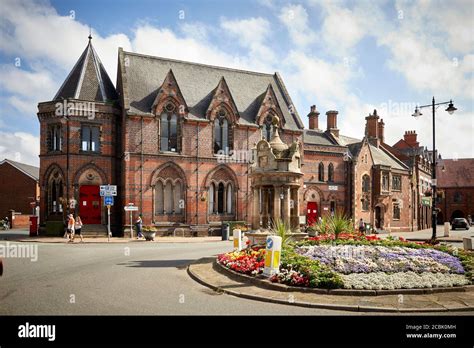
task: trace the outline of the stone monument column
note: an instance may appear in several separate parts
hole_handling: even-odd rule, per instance
[[[252,228],[255,229],[259,229],[260,227],[260,219],[259,192],[259,188],[255,187],[253,189],[253,209],[252,224]]]
[[[282,193],[284,193],[283,206],[283,215],[282,217],[283,221],[287,223],[291,226],[290,213],[290,205],[291,195],[290,197],[291,192],[289,187],[282,187]]]
[[[281,202],[280,193],[282,193],[281,187],[277,186],[274,186],[274,205],[273,218],[274,222],[276,219],[281,219]]]

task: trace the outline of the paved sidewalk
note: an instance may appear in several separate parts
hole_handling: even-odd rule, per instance
[[[19,238],[12,237],[3,238],[0,234],[0,241],[4,240],[4,241],[36,243],[52,243],[75,244],[107,243],[192,243],[215,242],[220,242],[222,237],[156,237],[154,241],[147,241],[144,239],[136,239],[111,237],[109,242],[106,237],[90,238],[85,237],[84,242],[80,242],[80,238],[76,238],[73,243],[69,243],[67,239],[60,237],[26,237],[22,236]]]
[[[268,289],[245,282],[232,279],[213,268],[213,258],[202,259],[188,267],[188,272],[192,278],[204,285],[213,289],[219,293],[226,293],[236,296],[255,300],[282,304],[309,307],[364,312],[411,313],[428,313],[432,312],[443,313],[458,312],[458,314],[474,314],[474,289],[470,289],[464,292],[447,292],[428,294],[397,294],[389,295],[367,296],[327,295],[292,290],[282,291]]]
[[[444,237],[444,226],[439,225],[441,226],[437,226],[437,239],[441,241],[452,242],[462,242],[463,238],[474,238],[474,228],[472,227],[468,230],[463,230],[459,229],[455,230],[450,230],[450,237]],[[432,229],[426,229],[424,230],[408,232],[391,232],[390,234],[386,232],[378,234],[379,237],[384,238],[388,237],[389,235],[393,236],[402,237],[406,239],[419,241],[431,239],[432,233]]]

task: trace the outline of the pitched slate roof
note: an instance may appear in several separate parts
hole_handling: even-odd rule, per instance
[[[444,159],[440,160],[440,164],[437,168],[438,187],[442,188],[459,187],[474,187],[474,158],[469,158],[465,159]],[[444,167],[444,171],[440,169]]]
[[[326,133],[323,131],[311,129],[312,130],[305,129],[304,132],[304,143],[316,145],[338,145],[337,143],[333,141],[331,137]]]
[[[407,168],[404,164],[395,158],[395,156],[390,155],[387,150],[386,150],[381,147],[378,148],[370,144],[369,143],[370,152],[371,150],[373,160],[375,165],[382,165],[389,166],[396,169],[406,170]]]
[[[339,135],[338,140],[340,144],[340,145],[347,146],[351,144],[357,143],[362,141],[359,139],[343,135]]]
[[[267,89],[269,84],[271,84],[283,113],[285,128],[293,130],[302,130],[304,126],[297,112],[291,114],[289,109],[292,102],[278,74],[269,74],[239,70],[156,57],[127,52],[119,50],[119,60],[124,99],[124,108],[131,114],[150,114],[152,105],[158,90],[171,68],[189,109],[189,118],[205,119],[205,115],[215,89],[222,77],[224,77],[240,114],[239,124],[256,124],[255,118],[260,107],[259,98]]]
[[[53,100],[70,98],[90,101],[105,102],[108,100],[114,100],[118,99],[116,91],[106,71],[92,45],[90,38],[86,48],[56,94]]]
[[[24,173],[32,178],[37,181],[39,180],[39,168],[37,167],[22,163],[10,160],[11,159],[4,159],[4,160],[0,162],[0,165],[7,163]]]

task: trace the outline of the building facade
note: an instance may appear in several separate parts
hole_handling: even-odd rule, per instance
[[[28,216],[36,212],[35,209],[40,200],[40,193],[38,181],[39,179],[39,168],[7,159],[0,162],[0,198],[0,219],[7,217],[13,223],[13,227],[25,227],[29,226]],[[26,216],[21,223],[15,223],[12,219],[12,211]],[[20,222],[20,217],[18,217],[17,222]]]
[[[474,159],[439,159],[440,164],[437,168],[438,196],[437,206],[438,212],[437,216],[439,225],[445,222],[451,222],[455,218],[466,218],[469,216],[474,217]]]
[[[426,147],[421,146],[417,140],[417,135],[416,131],[406,131],[403,138],[393,145],[392,151],[405,165],[409,167],[412,175],[412,215],[413,219],[412,224],[412,230],[419,230],[431,228],[432,222],[432,201],[431,194],[432,160],[432,152],[428,151]]]
[[[308,115],[310,128],[305,129],[280,75],[259,73],[180,61],[126,52],[119,48],[117,82],[114,88],[89,39],[87,47],[52,101],[39,104],[38,116],[41,126],[40,176],[42,217],[46,220],[62,219],[67,210],[79,214],[86,225],[104,226],[107,216],[98,185],[115,184],[118,190],[112,210],[113,234],[121,235],[129,221],[122,208],[131,203],[138,207],[145,225],[153,225],[164,235],[179,231],[189,235],[205,235],[220,228],[222,221],[241,221],[257,228],[256,212],[262,215],[263,202],[267,202],[266,219],[259,219],[258,226],[266,228],[269,216],[280,217],[290,214],[292,221],[312,223],[323,215],[341,211],[354,218],[362,217],[384,229],[402,230],[408,226],[403,208],[409,205],[409,195],[405,195],[408,168],[394,157],[382,141],[375,141],[372,133],[366,134],[362,140],[340,135],[337,126],[338,111],[326,112],[326,130],[319,129],[319,113],[313,105]],[[291,149],[298,167],[297,175],[284,175],[272,184],[266,179],[259,184],[251,183],[259,176],[252,171],[258,162],[259,145],[272,142],[276,134],[285,155]],[[362,192],[352,184],[360,185],[360,170],[366,171],[371,181],[371,195],[368,207],[361,208]],[[400,180],[402,191],[378,189],[386,172],[391,180]],[[270,160],[278,151],[271,146],[260,151],[272,151],[266,157],[267,163],[287,163],[284,157]],[[363,162],[370,153],[370,162]],[[400,206],[399,216],[395,206]]]

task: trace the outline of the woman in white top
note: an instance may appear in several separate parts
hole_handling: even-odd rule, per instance
[[[83,224],[81,220],[80,216],[77,216],[76,220],[75,221],[75,227],[74,225],[75,232],[73,238],[74,241],[74,237],[76,234],[80,236],[81,242],[83,242],[83,237],[81,232]]]

